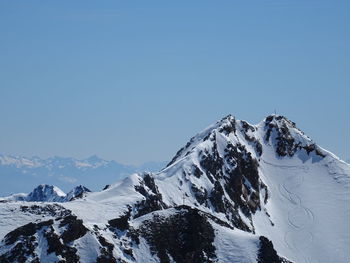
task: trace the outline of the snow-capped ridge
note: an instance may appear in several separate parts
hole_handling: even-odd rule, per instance
[[[267,117],[263,122],[258,125],[263,128],[263,132],[262,136],[265,143],[271,144],[275,149],[277,156],[282,157],[291,157],[295,154],[303,150],[308,154],[309,156],[311,152],[314,152],[319,160],[326,156],[327,152],[317,145],[315,142],[296,126],[296,124],[284,116],[280,115],[271,115]],[[301,155],[300,154],[300,158],[304,159],[306,157]]]
[[[177,161],[182,158],[187,154],[194,148],[199,144],[206,140],[215,133],[215,131],[230,133],[235,131],[235,126],[236,122],[235,118],[231,115],[230,114],[218,121],[216,123],[209,126],[191,138],[184,147],[180,149],[166,167],[170,166]]]
[[[298,128],[295,123],[284,116],[280,115],[268,115],[263,121],[256,125],[253,125],[243,120],[237,120],[233,115],[228,115],[200,132],[190,139],[185,146],[178,151],[166,167],[172,166],[173,164],[186,157],[199,148],[205,149],[210,143],[206,141],[216,141],[216,145],[221,143],[216,140],[228,141],[233,145],[240,144],[249,148],[253,148],[256,153],[255,156],[261,156],[263,153],[264,144],[271,144],[275,149],[277,155],[281,157],[287,156],[291,157],[299,150],[304,149],[307,153],[308,156],[310,152],[315,151],[318,156],[324,157],[326,153]]]
[[[32,192],[27,195],[26,201],[27,201],[34,202],[32,201],[41,202],[61,202],[66,196],[66,195],[62,190],[55,186],[42,184],[35,188]]]
[[[87,195],[86,194],[91,192],[92,191],[82,185],[79,185],[75,187],[65,196],[65,200],[67,201],[71,201],[80,198],[82,198]]]

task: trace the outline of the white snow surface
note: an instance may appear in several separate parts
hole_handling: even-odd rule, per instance
[[[258,236],[239,230],[232,230],[228,228],[218,225],[214,223],[213,225],[216,232],[215,245],[218,262],[225,263],[239,262],[244,263],[252,263],[257,261],[257,254],[259,247],[259,243]]]
[[[329,154],[324,160],[313,163],[311,159],[305,162],[296,158],[275,161],[266,154],[262,159],[260,165],[261,175],[269,190],[270,199],[265,208],[270,215],[270,219],[275,225],[269,224],[265,214],[261,211],[254,216],[254,223],[257,234],[266,236],[273,241],[275,248],[283,255],[295,262],[348,262],[348,251],[350,251],[350,233],[348,220],[350,216],[350,167]]]

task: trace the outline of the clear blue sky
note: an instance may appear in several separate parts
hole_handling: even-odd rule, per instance
[[[278,113],[286,115],[319,144],[345,159],[350,158],[349,134],[350,64],[350,1],[295,0],[257,1],[31,1],[0,0],[0,152],[6,154],[38,155],[43,157],[57,155],[83,158],[93,154],[127,163],[140,163],[153,160],[170,160],[175,153],[194,134],[229,113],[255,124],[276,109]]]

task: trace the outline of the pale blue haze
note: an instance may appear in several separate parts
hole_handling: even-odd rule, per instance
[[[256,124],[273,111],[287,116],[319,144],[343,158],[349,158],[350,38],[350,1],[310,1],[306,0],[274,1],[11,1],[1,0],[0,8],[0,153],[44,157],[56,155],[84,158],[94,154],[128,164],[138,164],[148,161],[170,160],[177,150],[194,134],[229,113]]]

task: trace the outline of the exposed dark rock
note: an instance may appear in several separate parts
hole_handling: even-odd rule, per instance
[[[192,184],[191,189],[191,190],[193,193],[195,197],[199,204],[203,204],[206,203],[206,202],[208,198],[207,190],[203,188],[198,188],[196,185]]]
[[[63,251],[65,246],[61,243],[60,238],[56,233],[55,233],[53,228],[50,228],[48,232],[47,230],[44,234],[44,235],[46,238],[48,246],[47,250],[47,254],[54,253],[57,255],[61,255]]]
[[[6,235],[4,240],[6,245],[11,245],[15,244],[11,249],[4,254],[0,256],[0,262],[26,262],[27,259],[31,257],[34,260],[31,262],[40,262],[35,253],[35,249],[38,245],[35,235],[40,229],[51,227],[53,220],[49,220],[38,223],[30,223],[20,227],[12,231]]]
[[[144,215],[153,211],[160,210],[168,207],[167,206],[164,202],[163,203],[162,197],[154,181],[153,176],[152,178],[150,174],[145,174],[143,179],[144,180],[140,182],[140,185],[135,186],[135,190],[137,191],[145,197],[145,199],[135,205],[137,209],[135,210],[137,211],[135,215],[134,214],[134,218]]]
[[[260,182],[260,189],[263,189],[264,191],[264,195],[265,193],[264,198],[264,204],[266,204],[268,200],[269,196],[269,194],[267,186],[262,182]]]
[[[174,207],[176,210],[180,211],[184,209],[185,210],[192,210],[197,211],[203,216],[219,225],[232,229],[235,229],[231,225],[224,221],[216,217],[209,213],[199,210],[200,209],[190,207],[186,205],[183,205]]]
[[[251,125],[244,121],[241,121],[242,125],[242,132],[244,136],[246,141],[253,145],[254,148],[257,155],[260,156],[262,155],[262,145],[258,139],[253,136],[249,136],[248,133],[249,131],[253,132],[255,131],[255,127]]]
[[[128,238],[129,236],[132,241],[133,242],[137,245],[141,244],[140,243],[139,235],[138,231],[133,228],[130,228],[127,233],[126,235]]]
[[[77,249],[73,247],[67,246],[65,246],[65,250],[63,251],[62,255],[65,260],[61,262],[68,263],[77,263],[81,262],[78,260],[80,259],[77,253]]]
[[[10,245],[16,242],[19,238],[20,237],[29,237],[35,234],[37,229],[37,225],[36,224],[31,222],[12,231],[8,233],[5,237],[5,243],[6,245]]]
[[[306,151],[308,155],[312,152],[315,151],[316,155],[321,156],[323,159],[325,156],[326,155],[322,153],[318,147],[314,144],[311,144],[309,145],[301,147]]]
[[[245,214],[249,217],[250,211],[255,212],[260,206],[258,195],[259,191],[259,184],[258,163],[245,148],[243,145],[237,144],[235,148],[231,143],[226,149],[226,154],[225,159],[235,159],[236,165],[234,169],[228,172],[228,176],[224,176],[225,182],[226,180],[225,189],[228,194],[233,202],[235,203],[236,207],[240,207]],[[250,189],[244,185],[246,179],[252,188]],[[242,192],[245,190],[249,192],[246,195]],[[245,196],[245,200],[245,201],[242,200],[241,196]],[[247,206],[249,201],[252,201],[248,208]],[[257,193],[252,196],[253,191]],[[257,199],[253,198],[257,196]]]
[[[276,140],[276,146],[275,144],[277,154],[282,157],[285,156],[293,156],[297,148],[294,139],[291,135],[288,126],[295,127],[295,123],[288,120],[282,116],[270,116],[265,119],[265,123],[266,135],[265,137],[266,141],[270,141],[270,138],[273,131],[275,131],[275,138],[272,138],[272,140]],[[272,122],[275,118],[277,122]]]
[[[296,147],[295,141],[293,137],[291,135],[286,125],[283,125],[281,129],[280,130],[279,136],[276,138],[277,142],[277,147],[276,151],[279,155],[280,156],[284,156],[288,155],[289,156],[293,156],[297,148]]]
[[[223,161],[218,152],[216,143],[214,141],[213,146],[211,152],[207,151],[203,152],[202,156],[201,157],[200,164],[203,169],[206,173],[206,175],[210,174],[211,175],[216,179],[222,178],[223,172],[222,174],[223,166]]]
[[[224,191],[219,181],[217,181],[214,183],[214,187],[212,190],[210,194],[209,199],[216,212],[226,213],[226,208],[223,200],[224,196]]]
[[[11,250],[2,255],[0,255],[0,262],[3,263],[14,263],[12,262],[25,263],[27,260],[27,258],[32,257],[36,259],[34,260],[37,260],[36,255],[35,257],[34,251],[37,245],[36,244],[33,239],[25,238],[18,243],[11,249]]]
[[[73,241],[83,236],[87,233],[88,229],[84,226],[82,220],[76,218],[78,217],[71,215],[64,218],[63,219],[60,224],[60,227],[65,226],[66,228],[61,237],[63,239],[64,243],[68,243]]]
[[[258,263],[293,263],[279,256],[274,248],[272,243],[270,240],[263,236],[261,236],[259,237],[260,243],[260,248],[258,252]]]
[[[43,235],[46,239],[47,243],[47,254],[55,253],[56,255],[60,255],[64,260],[59,262],[72,263],[79,263],[79,257],[77,254],[77,249],[68,245],[69,242],[76,239],[77,237],[82,235],[81,230],[80,220],[76,220],[76,217],[70,215],[62,220],[60,227],[66,227],[67,229],[62,236],[57,235],[53,227],[53,219],[36,223],[30,223],[19,228],[7,234],[5,238],[5,244],[10,245],[16,242],[18,243],[6,253],[0,256],[0,262],[25,262],[29,257],[33,258],[32,262],[41,262],[35,253],[35,249],[38,245],[35,235],[40,231],[42,231]],[[68,230],[71,233],[67,233]]]
[[[105,254],[100,255],[96,260],[96,263],[114,263],[118,262],[118,263],[122,261],[115,261],[117,260],[113,257],[106,257]],[[100,252],[103,253],[105,252]]]
[[[236,123],[235,118],[230,115],[227,116],[220,121],[227,120],[228,120],[228,123],[224,123],[219,129],[220,134],[221,133],[223,133],[227,136],[232,133],[235,133],[236,131]]]
[[[300,142],[296,142],[290,132],[290,129],[297,129],[295,123],[289,120],[283,116],[270,116],[265,119],[265,129],[266,131],[265,140],[268,141],[272,140],[273,143],[275,139],[276,154],[281,157],[290,156],[288,157],[293,157],[297,150],[304,149],[308,155],[312,152],[315,151],[316,154],[324,158],[325,156],[319,149],[315,144],[303,145],[302,146]],[[274,138],[271,138],[271,133],[275,132]],[[275,118],[276,122],[272,122]]]
[[[194,263],[199,263],[206,262],[210,263],[216,261],[215,248],[213,244],[215,235],[214,230],[204,215],[197,210],[189,208],[183,208],[177,213],[167,218],[165,218],[155,215],[150,221],[145,221],[139,230],[141,235],[146,239],[150,246],[151,252],[157,255],[161,263],[170,263],[169,255],[178,263],[185,263],[189,262]]]
[[[255,131],[255,130],[254,126],[251,125],[245,121],[242,120],[241,123],[242,123],[242,127],[246,133],[247,132],[249,131],[249,130],[253,132]]]
[[[45,216],[58,217],[63,217],[67,216],[71,214],[71,211],[65,208],[60,205],[56,204],[48,204],[44,205],[38,205],[24,206],[20,206],[20,210],[23,212],[32,214]]]
[[[106,185],[105,186],[102,190],[103,190],[103,191],[108,189],[109,187],[110,189],[110,185],[108,184]]]
[[[101,244],[100,255],[96,260],[97,263],[115,263],[116,261],[115,256],[114,258],[113,253],[114,245],[108,242],[107,241],[105,238],[100,235],[98,235],[98,239],[100,244]]]
[[[125,254],[131,258],[134,259],[133,250],[130,248],[125,249],[123,250],[124,254]]]
[[[257,156],[261,156],[263,152],[262,144],[257,140],[255,143],[255,148],[254,146],[256,153],[259,155]]]
[[[37,230],[38,230],[45,226],[49,226],[53,224],[53,220],[51,219],[52,220],[45,221],[38,223],[32,223],[32,222],[22,226],[8,233],[5,237],[5,243],[6,245],[10,245],[14,243],[21,238],[29,238],[33,237]]]
[[[198,166],[194,165],[193,166],[193,174],[198,178],[200,178],[203,173],[199,168]]]
[[[131,209],[129,209],[125,214],[119,217],[108,221],[109,225],[114,228],[118,228],[118,229],[123,231],[129,229],[129,225],[128,221],[130,218],[131,213]]]
[[[213,140],[213,137],[214,133],[213,132],[209,132],[203,139],[203,141],[207,141],[208,139]]]
[[[143,180],[144,180],[144,184],[154,193],[158,193],[158,189],[153,178],[150,174],[145,174]]]
[[[77,254],[77,249],[66,244],[61,242],[60,236],[57,235],[54,230],[52,226],[51,225],[44,233],[44,237],[46,238],[48,247],[47,252],[47,254],[54,253],[58,256],[60,256],[65,260],[61,262],[74,263],[78,263],[79,261],[79,257]]]
[[[258,262],[261,263],[280,263],[281,261],[276,251],[273,246],[272,242],[265,237],[264,236],[260,236],[259,238],[260,242],[260,248],[258,254]]]

